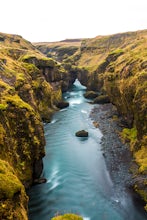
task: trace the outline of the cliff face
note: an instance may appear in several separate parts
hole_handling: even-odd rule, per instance
[[[145,138],[144,136],[147,130],[146,117],[146,110],[147,96],[146,97],[147,80],[147,31],[140,31],[138,32],[126,33],[104,37],[99,37],[95,39],[90,40],[84,43],[81,48],[81,57],[77,64],[85,63],[83,61],[83,57],[87,57],[90,53],[89,64],[92,66],[87,66],[89,69],[87,76],[87,85],[89,90],[95,90],[108,95],[112,103],[115,104],[120,114],[122,114],[127,123],[129,128],[134,127],[137,131],[137,139],[139,142]],[[97,62],[93,68],[92,64],[92,56],[97,57]]]
[[[88,72],[87,77],[87,85],[88,89],[98,91],[103,94],[107,94],[110,100],[117,108],[118,112],[122,115],[127,126],[122,133],[123,138],[130,141],[130,149],[132,152],[137,165],[137,167],[134,171],[134,188],[144,199],[147,202],[147,149],[147,113],[146,111],[147,101],[147,40],[147,30],[120,34],[104,37],[99,37],[90,40],[84,41],[81,47],[80,58],[77,62],[78,65],[87,65]]]
[[[45,154],[44,149],[45,143],[43,125],[42,120],[49,121],[53,112],[57,110],[57,105],[62,99],[62,91],[66,91],[74,80],[74,76],[71,77],[61,64],[51,59],[46,58],[45,56],[35,49],[33,45],[25,40],[21,37],[16,35],[8,35],[0,33],[0,38],[0,165],[0,201],[0,219],[27,219],[27,197],[24,189],[28,187],[33,183],[33,181],[39,178],[43,167],[42,158]]]
[[[134,187],[136,191],[140,193],[140,194],[147,203],[147,147],[147,114],[146,110],[147,102],[147,40],[147,29],[142,31],[132,32],[118,34],[107,36],[101,36],[91,39],[84,39],[76,52],[67,58],[62,57],[62,62],[67,65],[71,64],[72,68],[76,66],[77,77],[83,85],[87,86],[88,90],[96,91],[103,95],[107,95],[112,103],[116,106],[119,113],[123,116],[126,126],[121,135],[125,140],[130,142],[130,149],[133,153],[133,156],[136,163],[136,169],[133,168],[134,176]]]
[[[65,40],[57,42],[48,42],[40,43],[42,42],[34,43],[34,45],[37,49],[43,53],[48,57],[53,58],[58,61],[60,61],[68,73],[70,73],[70,86],[74,82],[76,78],[80,79],[81,83],[86,86],[87,86],[88,77],[88,71],[89,70],[85,69],[85,65],[82,66],[78,65],[78,61],[79,61],[81,55],[80,50],[81,44],[83,41],[83,39],[69,39]]]

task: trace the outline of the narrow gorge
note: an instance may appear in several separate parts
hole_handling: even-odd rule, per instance
[[[53,134],[50,134],[46,137],[44,131],[44,123],[56,132],[55,123],[48,123],[53,121],[55,112],[62,113],[64,119],[64,111],[59,112],[60,108],[68,103],[68,96],[63,99],[62,95],[67,94],[77,78],[87,89],[87,96],[92,94],[89,101],[95,105],[112,103],[116,108],[117,114],[112,117],[114,121],[120,122],[122,129],[119,135],[123,142],[127,143],[129,152],[131,152],[131,167],[128,168],[132,176],[132,182],[131,186],[132,190],[138,194],[143,201],[143,207],[147,210],[147,125],[147,95],[146,91],[147,87],[147,30],[131,32],[107,36],[100,36],[90,39],[76,39],[53,43],[38,43],[32,44],[21,37],[17,35],[11,35],[0,33],[0,183],[0,219],[28,219],[28,198],[26,191],[35,183],[39,183],[43,168],[43,156],[48,155],[48,167],[54,161],[50,160],[50,156],[45,151],[46,142],[45,137],[51,141],[49,145],[49,153],[52,148],[53,140],[49,137]],[[91,161],[87,166],[88,171],[97,165]],[[93,202],[99,202],[93,196]],[[72,111],[68,117],[72,119]],[[92,112],[92,105],[88,104],[90,108]],[[92,130],[93,136],[96,130]],[[55,209],[57,214],[56,206],[51,208]],[[80,98],[84,96],[80,93]],[[92,220],[96,220],[96,215]],[[83,113],[86,111],[84,106]],[[113,150],[115,153],[115,145]]]

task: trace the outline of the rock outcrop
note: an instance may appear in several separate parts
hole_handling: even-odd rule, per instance
[[[93,91],[87,91],[84,95],[85,98],[89,99],[93,99],[97,97],[98,95],[99,94]]]
[[[1,160],[0,158],[0,219],[20,219],[27,220],[27,203],[28,199],[25,192],[25,189],[14,170],[10,164],[4,160]]]
[[[108,95],[100,95],[94,99],[94,104],[103,104],[110,103],[110,99]]]

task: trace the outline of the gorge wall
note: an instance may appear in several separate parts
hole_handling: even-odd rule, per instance
[[[87,89],[97,92],[104,97],[108,97],[111,103],[113,103],[117,108],[118,112],[123,118],[124,128],[122,133],[120,134],[124,140],[130,142],[130,149],[133,155],[134,165],[131,169],[134,175],[134,188],[147,203],[147,107],[146,109],[147,103],[147,30],[123,33],[107,36],[101,36],[91,39],[83,39],[78,49],[70,56],[63,56],[58,52],[58,48],[64,47],[62,42],[56,42],[56,53],[53,49],[55,45],[51,44],[37,44],[37,48],[43,52],[50,51],[50,56],[56,56],[56,59],[62,61],[62,64],[70,70],[76,68],[77,77],[83,85],[87,86]],[[76,46],[74,42],[72,46]],[[46,47],[46,51],[43,49]],[[145,207],[147,211],[147,205]]]
[[[40,52],[29,42],[17,35],[11,35],[0,33],[0,184],[0,219],[28,219],[27,214],[27,207],[28,199],[25,190],[39,178],[43,168],[42,159],[45,154],[44,148],[45,144],[43,125],[43,122],[49,122],[54,111],[58,110],[57,106],[62,100],[62,92],[67,90],[74,81],[76,77],[68,72],[60,63],[50,58],[48,58]]]

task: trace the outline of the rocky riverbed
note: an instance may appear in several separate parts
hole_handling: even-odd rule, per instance
[[[133,175],[130,171],[131,168],[136,165],[133,162],[133,158],[131,153],[129,149],[129,145],[127,143],[123,143],[122,138],[121,140],[120,134],[122,130],[124,127],[124,123],[121,117],[119,116],[115,106],[109,103],[110,104],[97,105],[96,107],[96,104],[90,114],[90,118],[92,119],[94,125],[100,129],[103,135],[101,142],[102,147],[103,155],[105,159],[106,165],[111,177],[112,181],[114,185],[114,193],[116,188],[117,188],[117,192],[118,194],[125,193],[131,193],[133,198],[134,202],[136,202],[139,207],[141,203],[141,209],[143,209],[143,204],[140,198],[133,190],[133,186],[134,182]]]

